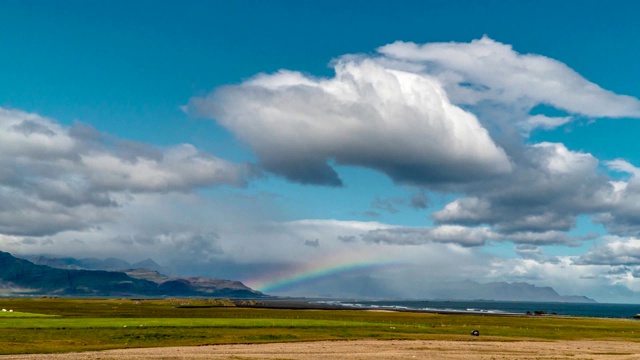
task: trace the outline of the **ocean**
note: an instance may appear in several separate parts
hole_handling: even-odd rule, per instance
[[[529,312],[544,311],[548,314],[555,314],[563,316],[608,318],[631,318],[640,313],[640,304],[578,303],[536,302],[490,301],[413,301],[396,300],[376,301],[345,300],[332,301],[316,301],[320,303],[345,306],[362,309],[399,310],[457,313],[490,314],[514,314],[523,315]]]

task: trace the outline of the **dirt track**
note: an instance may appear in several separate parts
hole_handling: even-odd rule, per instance
[[[228,359],[319,359],[484,359],[640,359],[640,343],[628,342],[587,341],[536,342],[532,341],[510,342],[475,341],[387,341],[361,340],[359,341],[332,341],[244,345],[229,345],[135,349],[49,355],[0,356],[1,360],[10,359],[50,360],[111,359]]]

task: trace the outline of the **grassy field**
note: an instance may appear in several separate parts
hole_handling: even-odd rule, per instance
[[[0,354],[43,353],[95,350],[121,348],[294,341],[361,339],[464,339],[499,341],[536,340],[569,340],[588,339],[638,341],[640,333],[640,321],[627,320],[547,317],[515,317],[480,315],[446,315],[394,312],[376,312],[357,310],[299,310],[240,308],[227,301],[170,299],[162,300],[95,299],[0,299],[0,308],[13,309],[12,313],[0,311]],[[480,330],[481,337],[470,337],[472,329]]]
[[[11,318],[16,317],[20,318],[37,317],[49,317],[54,316],[56,315],[37,314],[33,313],[21,312],[14,311],[12,312],[0,312],[0,320],[4,319],[5,318]]]

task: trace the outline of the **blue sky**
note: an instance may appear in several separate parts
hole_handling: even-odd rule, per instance
[[[288,287],[286,294],[304,295],[428,297],[428,283],[446,281],[524,281],[554,288],[562,294],[582,294],[604,301],[636,302],[640,286],[640,210],[638,206],[640,153],[636,136],[640,131],[640,43],[636,1],[549,1],[523,2],[507,1],[284,1],[280,2],[136,1],[8,1],[0,4],[0,154],[0,247],[13,253],[84,257],[120,257],[134,262],[151,257],[179,274],[234,278],[258,287],[311,273],[332,273],[331,279]],[[391,267],[366,265],[371,273],[348,273],[353,264],[395,264]],[[353,283],[374,284],[355,293]]]

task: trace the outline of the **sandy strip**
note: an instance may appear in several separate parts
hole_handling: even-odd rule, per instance
[[[471,341],[391,341],[360,340],[356,341],[330,341],[242,345],[228,345],[134,349],[49,355],[0,356],[0,359],[58,360],[77,359],[191,359],[319,359],[485,359],[640,359],[640,343],[612,341],[570,341],[548,342],[523,341],[513,342]]]

